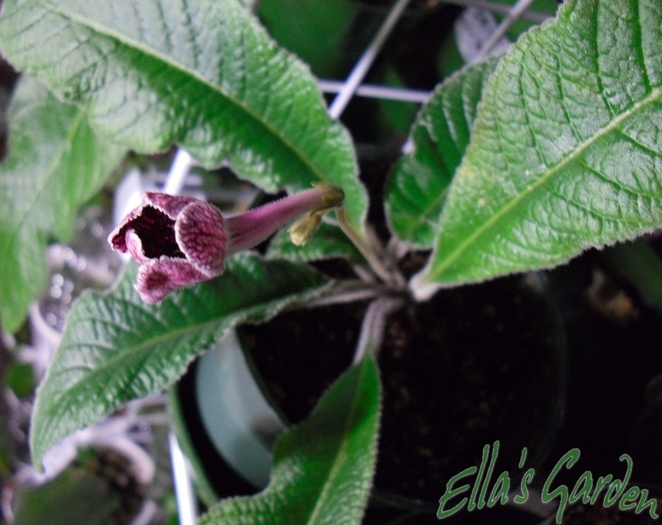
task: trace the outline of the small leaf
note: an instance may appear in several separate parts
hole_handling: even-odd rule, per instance
[[[485,83],[496,67],[498,59],[490,59],[462,70],[442,83],[419,113],[410,136],[414,148],[413,152],[402,158],[394,169],[387,192],[387,212],[391,226],[400,238],[422,247],[431,247],[438,227],[440,213],[446,198],[447,189],[469,143],[472,126]]]
[[[45,283],[47,276],[45,252],[47,242],[55,239],[65,241],[71,237],[76,209],[97,193],[111,171],[120,162],[125,150],[100,139],[92,132],[81,109],[60,103],[32,77],[24,76],[16,87],[8,114],[9,128],[9,154],[0,167],[0,251],[0,314],[5,331],[15,332],[26,316],[30,303],[35,299]]]
[[[127,512],[123,508],[123,503],[120,491],[114,491],[111,479],[105,479],[98,473],[78,467],[73,467],[64,471],[55,478],[43,484],[32,486],[20,484],[14,498],[14,515],[12,523],[16,525],[75,525],[83,523],[87,525],[107,525],[116,520],[118,515]]]
[[[259,322],[272,316],[287,304],[317,294],[329,283],[324,277],[306,266],[282,261],[266,262],[253,255],[243,254],[228,259],[225,273],[217,279],[173,294],[156,306],[143,303],[133,286],[137,270],[132,262],[118,285],[108,296],[90,293],[82,295],[70,313],[60,347],[38,393],[31,429],[32,456],[35,465],[40,465],[43,453],[59,439],[74,431],[95,423],[128,401],[161,392],[181,376],[195,356],[206,349],[240,321]]]
[[[379,421],[380,388],[377,367],[373,358],[367,357],[343,375],[323,397],[312,415],[304,422],[281,435],[275,443],[271,482],[264,492],[253,497],[234,498],[223,501],[201,518],[200,525],[322,525],[347,525],[360,524],[371,486],[375,466],[377,447],[377,433]]]
[[[662,98],[662,4],[656,0],[628,1],[569,0],[560,9],[557,20],[530,31],[503,58],[488,83],[474,127],[472,142],[453,182],[441,220],[441,227],[430,263],[411,283],[418,296],[427,297],[437,286],[479,281],[508,273],[555,266],[591,246],[601,246],[634,237],[662,225],[662,136],[659,123]]]
[[[299,262],[307,262],[316,260],[341,257],[357,263],[363,260],[361,254],[342,232],[340,229],[323,222],[317,231],[304,246],[295,246],[290,239],[288,232],[284,229],[278,232],[270,242],[267,257],[274,259],[279,258]]]
[[[662,314],[662,260],[655,249],[643,239],[638,239],[632,242],[620,243],[605,250],[601,253],[601,257],[617,275],[628,282],[634,288],[645,303]]]
[[[121,144],[145,152],[154,152],[178,143],[205,167],[215,167],[227,159],[241,177],[246,177],[272,193],[286,186],[289,190],[308,189],[313,182],[331,182],[345,189],[347,213],[353,229],[360,232],[368,197],[358,180],[356,161],[350,137],[340,124],[331,120],[317,84],[307,67],[291,54],[279,49],[244,5],[237,0],[192,0],[184,3],[165,0],[117,0],[112,2],[83,0],[6,0],[0,26],[0,44],[3,54],[17,67],[34,74],[61,98],[83,105],[95,130]]]

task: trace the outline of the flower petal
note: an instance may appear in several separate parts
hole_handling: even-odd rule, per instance
[[[162,257],[157,260],[151,260],[140,266],[135,286],[143,301],[152,304],[158,303],[166,297],[170,292],[190,285],[209,280],[208,276],[199,271],[187,260],[167,257]]]
[[[131,229],[124,236],[125,243],[126,245],[126,249],[136,261],[142,264],[150,260],[145,256],[141,240],[139,236],[135,231]]]
[[[126,253],[128,250],[126,243],[127,228],[131,228],[131,224],[135,219],[141,215],[144,207],[143,205],[133,209],[133,210],[125,216],[121,223],[112,231],[108,237],[108,241],[113,249],[122,253]]]
[[[184,207],[190,203],[196,201],[195,197],[185,196],[176,196],[163,193],[153,192],[145,192],[142,196],[143,201],[162,211],[172,219],[175,220]]]
[[[189,260],[194,264],[197,269],[210,277],[218,276],[223,272],[227,241],[224,217],[216,207],[205,202],[196,200],[187,205],[180,213],[175,224],[175,238],[180,249]]]

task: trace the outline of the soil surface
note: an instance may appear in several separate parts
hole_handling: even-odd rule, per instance
[[[379,354],[383,388],[383,412],[375,486],[381,491],[435,503],[445,491],[447,479],[468,467],[480,464],[484,445],[501,441],[495,477],[507,468],[515,484],[522,447],[529,447],[527,464],[543,455],[550,439],[549,427],[555,414],[559,380],[552,333],[547,318],[547,306],[540,296],[522,285],[522,277],[502,279],[485,284],[440,292],[429,302],[408,306],[391,315],[388,321],[384,345]],[[295,422],[309,414],[323,392],[349,364],[357,341],[365,304],[328,307],[280,315],[275,322],[244,328],[244,337],[255,365],[264,378],[268,392],[290,421]]]

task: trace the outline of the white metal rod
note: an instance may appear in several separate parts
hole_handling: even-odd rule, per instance
[[[188,472],[184,455],[180,447],[174,432],[170,432],[169,437],[169,444],[173,474],[173,480],[177,504],[180,525],[195,525],[197,521],[197,502],[191,478]]]
[[[180,194],[184,185],[184,182],[193,164],[193,160],[189,153],[181,148],[178,148],[169,172],[162,192],[174,195]]]
[[[500,14],[508,14],[512,8],[508,5],[495,3],[484,0],[442,0],[442,3],[457,5],[463,7],[474,7],[483,10],[489,11]],[[521,13],[521,17],[530,21],[538,23],[541,23],[551,18],[553,15],[532,11],[525,10],[525,11]]]
[[[359,96],[417,103],[423,103],[427,102],[431,94],[429,91],[393,87],[370,84],[361,84],[356,88],[355,95]],[[343,87],[345,83],[341,81],[329,80],[319,80],[318,84],[321,90],[326,93],[338,93]]]
[[[342,113],[370,68],[381,48],[391,32],[410,0],[399,0],[392,9],[376,35],[352,70],[346,81],[344,86],[334,99],[329,108],[329,113],[333,119],[337,119]]]
[[[486,57],[490,52],[493,47],[506,33],[511,26],[531,4],[533,0],[519,0],[516,4],[510,8],[506,17],[502,21],[494,32],[480,50],[474,59],[474,63]]]

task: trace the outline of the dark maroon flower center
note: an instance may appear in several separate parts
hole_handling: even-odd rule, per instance
[[[131,222],[130,227],[136,232],[142,243],[144,255],[149,258],[158,258],[163,255],[176,258],[185,258],[184,253],[180,249],[176,241],[174,227],[175,221],[159,210],[151,206],[145,206],[140,214],[141,215]]]

